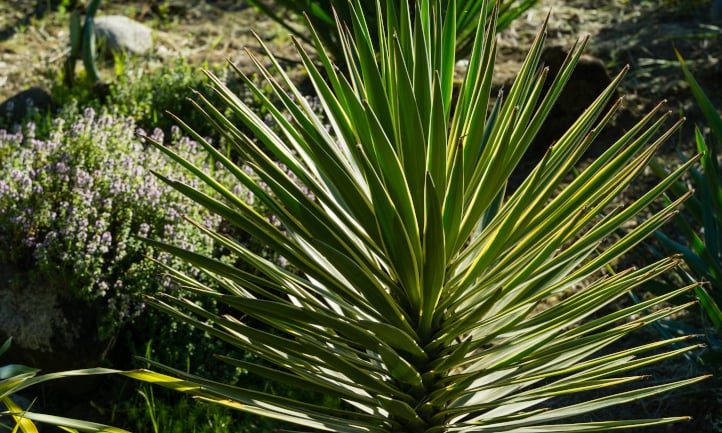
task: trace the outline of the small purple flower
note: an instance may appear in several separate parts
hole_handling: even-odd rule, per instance
[[[88,123],[91,123],[94,119],[96,114],[94,109],[91,107],[86,107],[83,113],[83,116],[87,119]]]
[[[150,138],[157,142],[162,143],[164,138],[164,134],[162,130],[158,128],[155,128]]]
[[[137,234],[138,236],[145,237],[147,236],[150,230],[150,226],[146,223],[144,222],[140,224]]]
[[[25,131],[25,135],[26,139],[31,140],[35,138],[36,136],[36,127],[35,123],[31,122],[26,124]]]
[[[62,161],[60,161],[56,163],[54,167],[54,171],[59,174],[63,174],[69,172],[69,167]]]

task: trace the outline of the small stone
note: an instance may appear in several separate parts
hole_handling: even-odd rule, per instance
[[[467,67],[468,69],[469,61],[468,59],[461,59],[456,62],[455,66],[460,69],[464,69],[464,71]]]
[[[148,27],[141,23],[124,16],[114,15],[108,15],[95,18],[95,33],[98,46],[103,47],[111,54],[121,52],[142,55],[148,53],[152,48],[152,30]]]

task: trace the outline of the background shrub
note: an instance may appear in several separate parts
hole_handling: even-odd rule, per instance
[[[76,104],[83,107],[92,107],[98,110],[103,106],[110,107],[119,115],[131,117],[135,120],[137,127],[150,130],[157,128],[167,132],[175,124],[171,117],[165,114],[167,110],[179,116],[203,136],[213,136],[215,133],[193,106],[188,97],[192,94],[192,90],[202,90],[206,87],[204,75],[200,68],[191,66],[185,58],[179,57],[162,64],[151,70],[141,64],[142,59],[118,55],[114,57],[115,77],[109,87],[109,94],[104,98],[100,98],[87,83],[67,88],[59,77],[52,90],[54,100],[61,106]],[[220,69],[215,67],[214,72],[221,73]]]

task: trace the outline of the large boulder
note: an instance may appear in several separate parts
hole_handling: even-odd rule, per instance
[[[103,47],[109,54],[121,52],[142,55],[149,53],[152,49],[152,30],[143,24],[125,16],[113,15],[95,17],[95,33],[99,48]]]
[[[94,367],[101,364],[109,347],[108,342],[101,342],[98,338],[98,323],[99,309],[97,305],[75,298],[62,280],[42,280],[30,270],[22,270],[0,263],[0,344],[10,337],[14,339],[9,351],[0,360],[0,365],[15,363],[28,365],[47,372],[81,368]]]
[[[558,140],[607,87],[611,84],[612,80],[602,60],[583,53],[564,88],[530,148],[528,156],[534,165],[542,157],[552,143]],[[550,69],[544,91],[549,89],[554,78],[559,72],[567,56],[567,48],[559,46],[552,46],[544,49],[542,56],[542,64]]]
[[[41,113],[47,112],[52,109],[53,103],[51,96],[47,91],[39,87],[33,87],[20,92],[0,103],[0,119],[5,121],[8,125],[0,124],[0,128],[6,127],[11,124],[18,122],[36,110]]]
[[[611,83],[612,79],[602,60],[583,53],[564,88],[521,161],[512,175],[509,185],[512,191],[523,181],[553,143],[560,138],[595,100]],[[598,156],[625,131],[633,125],[634,115],[623,105],[584,154],[585,158]],[[541,64],[550,69],[543,91],[543,95],[549,90],[554,79],[559,72],[567,56],[567,48],[559,46],[550,46],[542,52]],[[513,79],[505,83],[504,88],[509,89],[513,84]],[[614,96],[608,104],[608,109],[616,98]]]

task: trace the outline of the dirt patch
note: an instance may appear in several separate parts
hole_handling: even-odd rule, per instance
[[[195,66],[220,65],[229,59],[248,66],[244,48],[258,48],[259,44],[254,35],[255,31],[276,54],[285,59],[297,59],[286,30],[276,23],[259,15],[242,1],[210,0],[201,2],[171,2],[160,10],[149,5],[159,2],[106,2],[102,4],[99,15],[121,14],[134,19],[153,29],[154,53],[144,59],[146,68],[151,69],[174,58],[183,57]],[[43,7],[34,7],[32,2],[21,0],[7,0],[0,3],[0,101],[32,86],[49,87],[60,71],[60,67],[69,52],[68,38],[69,12]],[[100,65],[103,78],[112,77],[114,72],[111,65]]]
[[[502,67],[513,73],[515,69],[514,59],[518,58],[547,12],[551,10],[547,46],[569,47],[577,38],[590,35],[586,52],[602,61],[613,77],[627,64],[632,68],[620,86],[630,115],[637,119],[661,100],[666,99],[669,109],[688,118],[682,133],[676,140],[671,140],[662,150],[667,152],[678,146],[688,150],[692,147],[693,127],[696,123],[703,127],[705,122],[685,82],[675,54],[675,49],[681,53],[693,73],[717,107],[722,107],[722,35],[721,22],[715,22],[710,11],[710,1],[626,1],[616,0],[603,3],[584,0],[543,0],[523,19],[517,20],[501,37]]]

